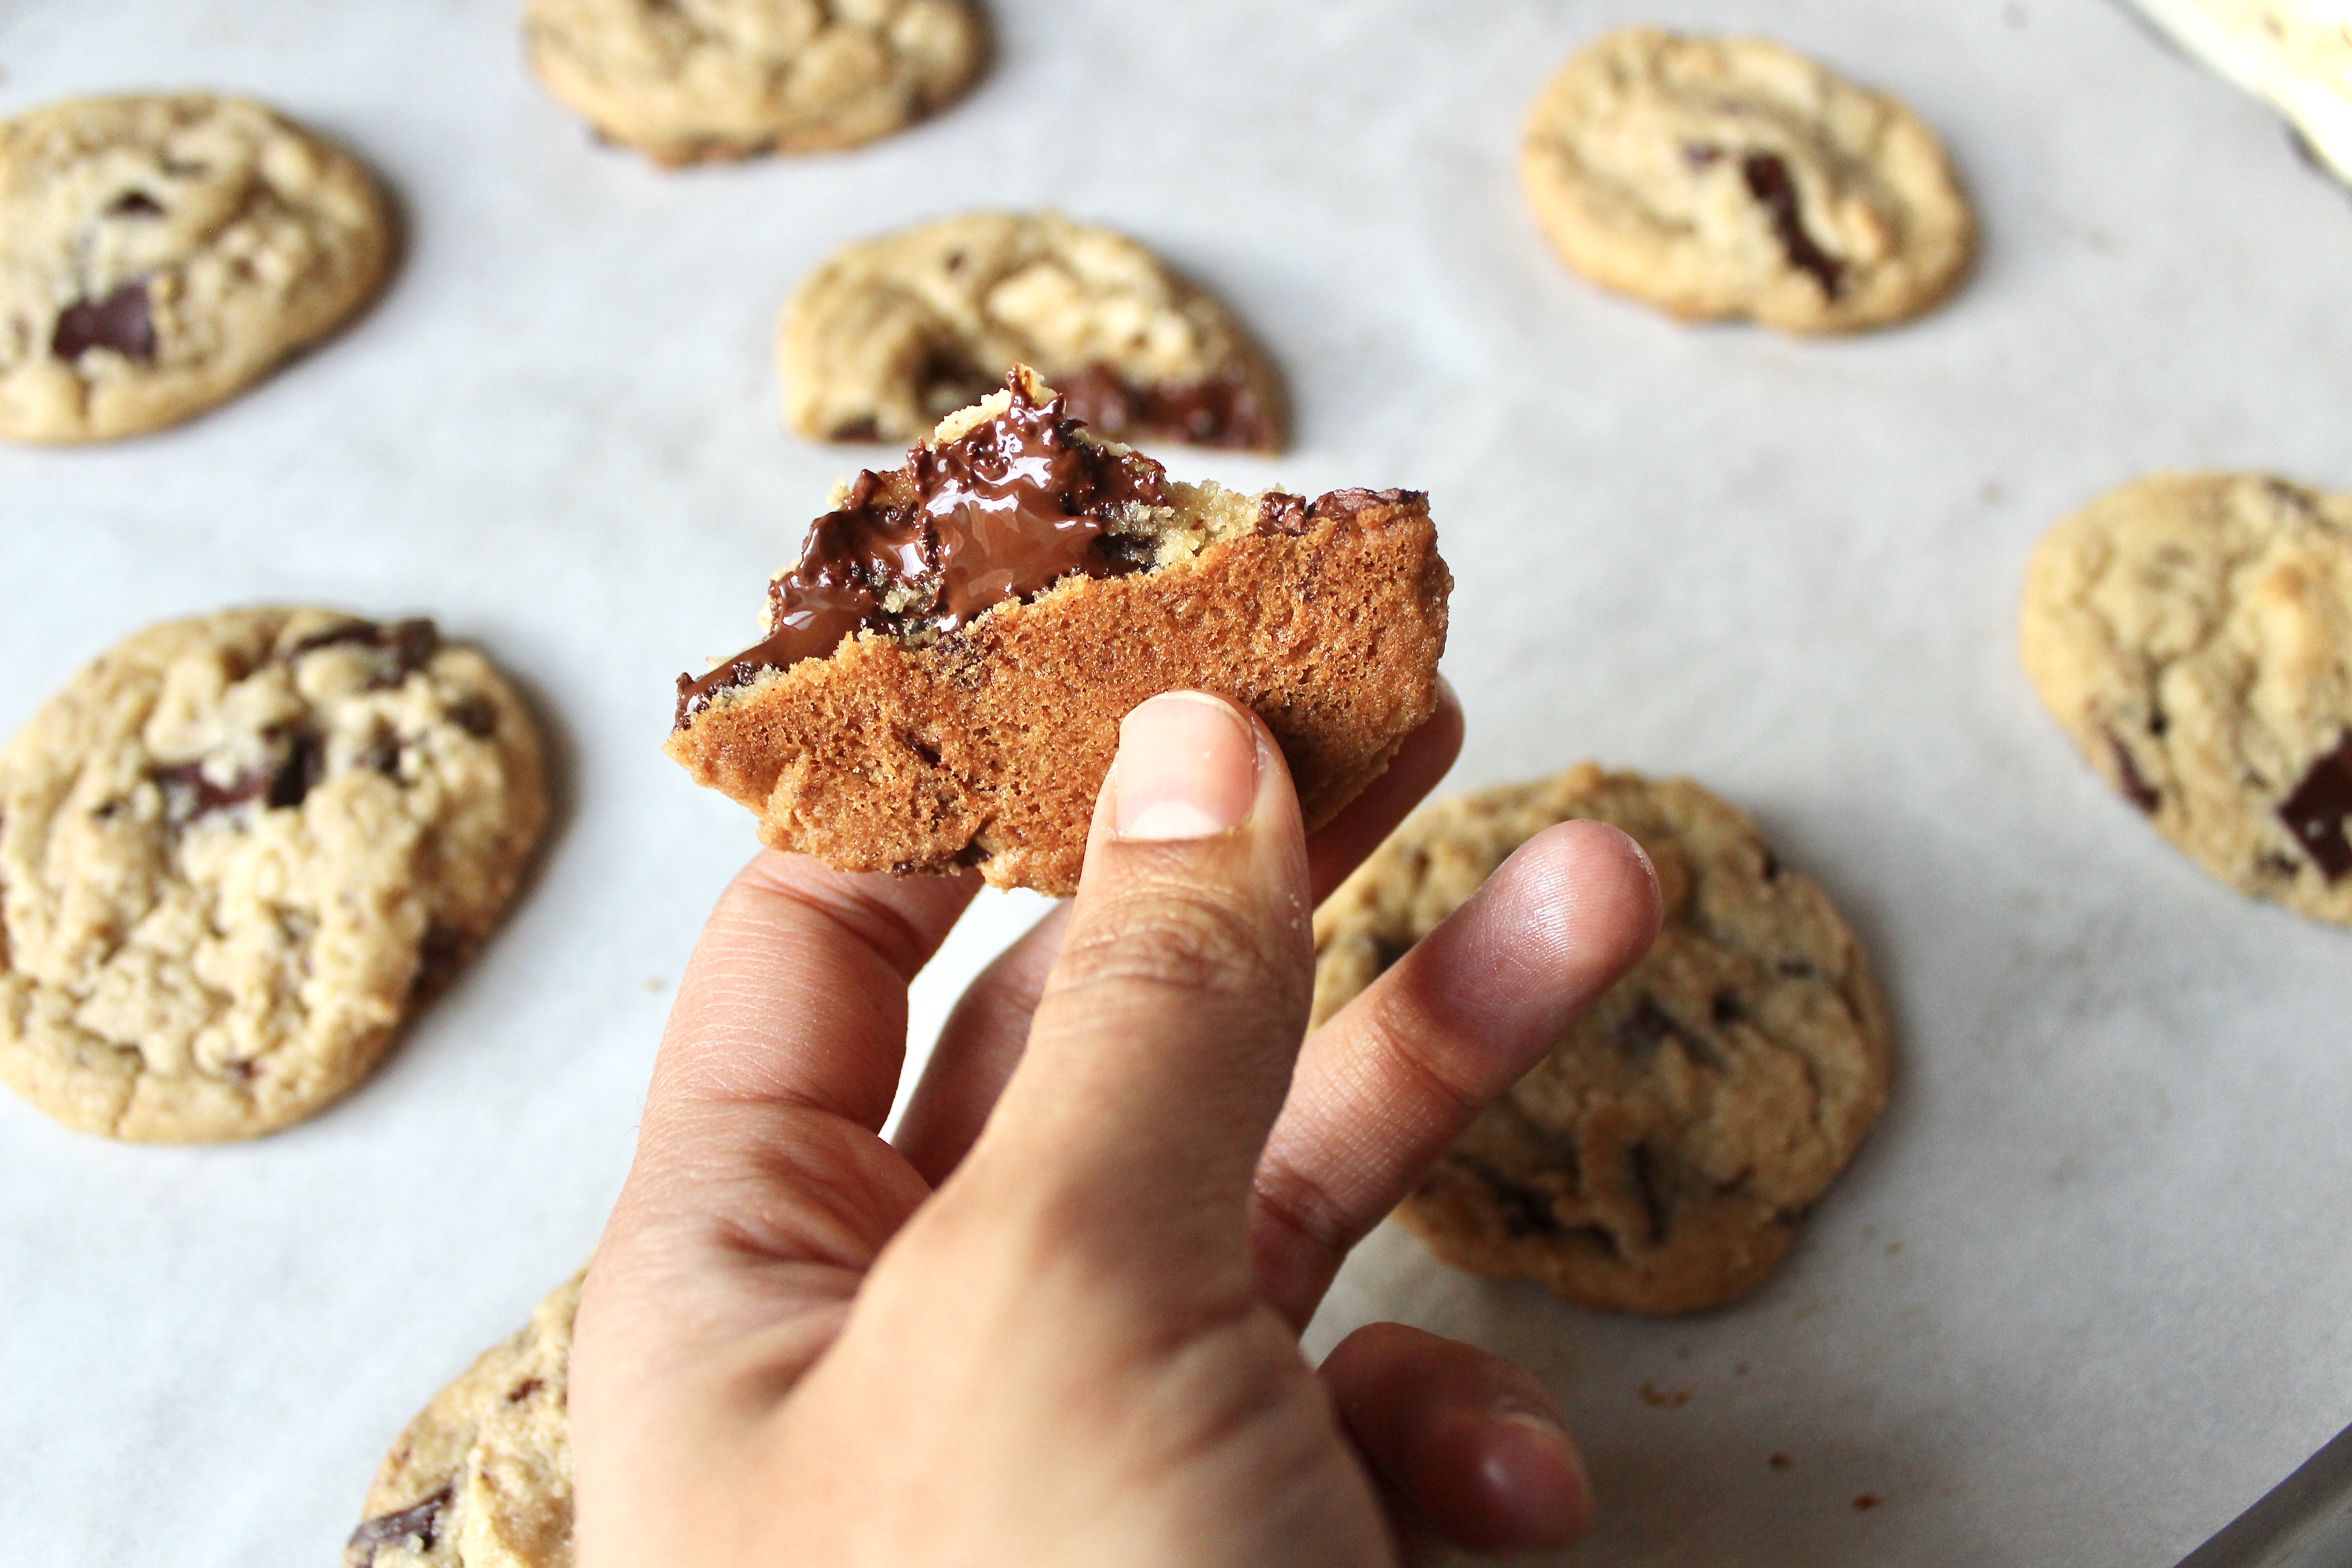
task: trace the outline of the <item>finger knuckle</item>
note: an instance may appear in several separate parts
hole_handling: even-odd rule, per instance
[[[1297,984],[1276,956],[1276,943],[1263,923],[1224,900],[1196,890],[1156,887],[1126,897],[1076,934],[1061,956],[1065,986],[1087,990],[1145,986],[1212,995],[1279,996]]]

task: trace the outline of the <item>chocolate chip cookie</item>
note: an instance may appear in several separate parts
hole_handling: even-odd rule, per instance
[[[1051,388],[1017,368],[1004,390],[948,419],[898,470],[861,473],[809,529],[797,563],[771,581],[766,638],[698,677],[682,675],[668,753],[695,777],[757,812],[764,841],[854,870],[940,873],[975,866],[991,883],[1066,894],[1075,889],[1093,807],[1125,713],[1150,696],[1181,687],[1211,691],[1257,712],[1285,751],[1309,827],[1328,820],[1369,783],[1434,708],[1450,584],[1423,494],[1397,490],[1249,495],[1172,480],[1151,458],[1089,437]]]
[[[71,100],[0,122],[0,437],[54,443],[105,440],[168,426],[222,403],[352,316],[379,289],[394,249],[394,228],[384,199],[368,173],[347,153],[257,103],[195,93]]]
[[[344,1568],[571,1568],[572,1553],[572,1479],[567,1404],[569,1355],[583,1277],[576,1275],[541,1301],[526,1328],[485,1353],[409,1424],[381,1466],[365,1502],[365,1517],[345,1545]]]
[[[1891,1048],[1886,1014],[1854,938],[1819,885],[1781,865],[1745,814],[1688,780],[1656,781],[1586,763],[1559,777],[1443,802],[1421,811],[1370,858],[1317,914],[1316,1024],[1328,1020],[1461,904],[1517,847],[1551,825],[1576,818],[1609,822],[1639,840],[1658,871],[1665,920],[1655,945],[1507,1096],[1485,1110],[1397,1212],[1444,1260],[1483,1276],[1534,1279],[1577,1305],[1655,1313],[1690,1312],[1731,1302],[1765,1281],[1791,1244],[1800,1219],[1845,1166],[1879,1114],[1887,1094]]]
[[[2121,487],[2050,530],[2031,563],[2021,617],[2022,658],[2043,699],[2096,770],[2164,835],[2225,883],[2321,919],[2352,924],[2352,495],[2321,493],[2274,477],[2249,474],[2161,474]]]
[[[1973,254],[1976,221],[1937,138],[1896,99],[1853,85],[1815,63],[1765,39],[1691,37],[1639,26],[1604,35],[1570,58],[1537,100],[1525,129],[1521,164],[1524,187],[1557,251],[1570,268],[1597,282],[1687,319],[1748,317],[1795,333],[1839,332],[1889,324],[1924,313],[1955,289]]]
[[[167,1142],[244,1139],[283,1127],[320,1110],[370,1072],[404,1015],[486,935],[507,902],[546,819],[538,740],[525,706],[478,651],[442,641],[429,620],[381,623],[321,610],[262,607],[159,625],[136,634],[78,674],[0,753],[0,1079],[66,1125],[125,1140]]]
[[[524,23],[530,62],[547,89],[611,141],[635,147],[663,165],[853,147],[897,132],[960,97],[977,75],[987,53],[984,30],[969,0],[530,0]]]
[[[946,415],[984,397],[1014,363],[1031,365],[1066,397],[1069,412],[1108,439],[1279,450],[1285,440],[1284,396],[1270,362],[1224,305],[1172,272],[1141,243],[1107,228],[1076,224],[1057,214],[981,213],[944,220],[845,247],[804,281],[782,314],[778,351],[788,424],[816,439],[899,442],[917,439]]]

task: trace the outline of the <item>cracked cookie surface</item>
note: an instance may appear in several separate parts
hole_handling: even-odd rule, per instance
[[[2045,702],[2100,774],[2165,836],[2215,876],[2246,894],[2276,900],[2308,916],[2352,924],[2352,495],[2325,493],[2258,473],[2158,474],[2122,487],[2054,526],[2038,547],[2029,573],[2020,627],[2023,662]]]
[[[1526,192],[1557,252],[1570,268],[1598,283],[1687,319],[1750,318],[1795,333],[1838,332],[1891,324],[1927,311],[1957,287],[1974,252],[1975,219],[1937,138],[1895,98],[1853,85],[1814,62],[1765,39],[1692,37],[1640,26],[1603,35],[1570,59],[1537,100],[1525,129],[1520,169]]]
[[[1507,1096],[1484,1111],[1396,1212],[1445,1261],[1484,1276],[1534,1279],[1577,1305],[1662,1314],[1722,1306],[1762,1284],[1788,1249],[1801,1218],[1850,1161],[1885,1103],[1892,1050],[1885,1010],[1856,941],[1819,885],[1780,865],[1745,814],[1686,779],[1655,781],[1585,763],[1559,777],[1440,802],[1410,819],[1317,913],[1316,1024],[1328,1020],[1463,902],[1524,841],[1570,818],[1607,821],[1640,841],[1657,870],[1665,915],[1656,945]]]
[[[383,1462],[364,1503],[365,1517],[346,1543],[343,1568],[569,1568],[572,1562],[572,1476],[568,1419],[568,1363],[583,1276],[576,1275],[544,1299],[525,1328],[483,1354],[411,1422]]]
[[[496,923],[546,818],[538,741],[530,714],[478,651],[441,642],[430,621],[373,622],[323,610],[258,608],[160,625],[134,635],[74,677],[0,752],[0,1079],[67,1126],[131,1141],[191,1142],[255,1137],[314,1114],[369,1073],[413,1003],[436,988]]]
[[[374,181],[351,155],[258,104],[202,94],[73,100],[0,122],[0,437],[36,442],[99,441],[164,427],[219,405],[346,320],[378,290],[394,249],[392,219]]]
[[[899,131],[962,95],[984,62],[987,39],[977,14],[967,0],[530,0],[524,24],[532,67],[550,91],[610,140],[635,147],[664,165],[854,147]]]
[[[1171,271],[1144,246],[1121,233],[1050,214],[978,213],[946,219],[844,247],[804,281],[782,313],[778,349],[787,421],[797,433],[817,439],[906,442],[922,437],[941,417],[984,396],[1015,363],[1032,366],[1068,399],[1071,412],[1106,439],[1279,450],[1286,437],[1283,391],[1270,362],[1224,305]]]

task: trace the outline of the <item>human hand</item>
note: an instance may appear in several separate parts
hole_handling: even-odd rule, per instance
[[[903,1063],[907,986],[972,895],[976,882],[842,875],[803,858],[763,854],[721,898],[681,986],[649,1093],[635,1163],[593,1265],[576,1330],[570,1385],[582,1568],[763,1565],[1385,1564],[1419,1557],[1439,1540],[1487,1552],[1557,1545],[1579,1532],[1589,1505],[1579,1459],[1548,1398],[1527,1373],[1475,1348],[1391,1323],[1361,1329],[1310,1370],[1297,1340],[1342,1260],[1480,1108],[1506,1090],[1646,947],[1659,920],[1655,879],[1631,839],[1600,824],[1568,823],[1530,839],[1467,904],[1301,1047],[1312,979],[1310,910],[1451,766],[1461,726],[1450,699],[1368,793],[1307,844],[1282,756],[1257,721],[1217,700],[1173,693],[1130,713],[1097,806],[1080,892],[982,973],[951,1016],[893,1142],[880,1137]]]

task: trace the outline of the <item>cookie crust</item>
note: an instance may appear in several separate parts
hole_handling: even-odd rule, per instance
[[[584,1269],[547,1296],[525,1328],[484,1353],[412,1421],[385,1458],[370,1489],[362,1521],[344,1548],[343,1568],[569,1568],[572,1562],[572,1470],[568,1419],[568,1361]]]
[[[781,315],[777,350],[787,424],[811,439],[909,442],[1001,383],[1009,366],[1027,363],[1072,399],[1072,409],[1104,438],[1148,444],[1163,441],[1275,451],[1286,443],[1285,394],[1270,360],[1229,310],[1129,237],[1051,212],[966,214],[844,247],[804,281]]]
[[[1570,58],[1535,101],[1525,130],[1520,170],[1527,195],[1561,260],[1593,281],[1685,319],[1749,318],[1794,333],[1842,332],[1897,323],[1930,310],[1958,286],[1975,250],[1975,219],[1940,142],[1923,121],[1895,98],[1853,85],[1814,62],[1766,39],[1694,37],[1641,26],[1603,35]]]
[[[311,1116],[367,1076],[415,1001],[436,988],[497,921],[540,835],[546,815],[538,739],[528,710],[478,651],[440,642],[428,621],[380,624],[325,610],[262,608],[163,624],[137,633],[74,677],[0,754],[0,1079],[67,1126],[124,1140],[171,1142],[251,1138]]]
[[[1318,911],[1315,1024],[1326,1022],[1463,902],[1517,847],[1551,825],[1576,818],[1610,822],[1639,840],[1658,871],[1665,919],[1654,948],[1503,1099],[1483,1112],[1396,1213],[1444,1260],[1482,1276],[1533,1279],[1576,1305],[1664,1314],[1718,1308],[1758,1288],[1780,1264],[1801,1218],[1852,1158],[1885,1103],[1892,1052],[1886,1013],[1855,939],[1817,883],[1781,866],[1744,814],[1687,779],[1652,780],[1585,763],[1559,777],[1441,802],[1412,818]]]
[[[36,443],[96,442],[163,428],[219,405],[349,319],[379,290],[395,243],[390,210],[375,182],[351,154],[263,106],[237,100],[191,93],[79,100],[41,108],[0,124],[0,437]]]
[[[978,12],[965,0],[530,0],[524,22],[530,64],[549,91],[611,141],[635,147],[664,166],[855,147],[898,132],[961,97],[984,64],[988,43]]]
[[[2352,495],[2323,493],[2274,476],[2209,472],[2158,474],[2123,486],[2055,525],[2039,544],[2029,571],[2020,626],[2022,660],[2041,696],[2095,770],[2167,838],[2230,886],[2319,919],[2352,924],[2352,853],[2344,821],[2352,803]]]

